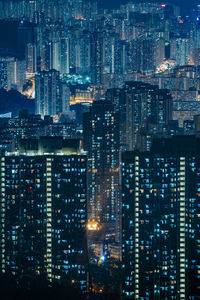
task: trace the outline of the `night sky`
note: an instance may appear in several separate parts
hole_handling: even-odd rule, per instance
[[[183,12],[187,12],[189,8],[190,9],[195,5],[200,4],[200,0],[170,0],[172,1],[157,0],[157,2],[166,3],[166,2],[170,2],[176,4],[178,4],[183,10]],[[108,8],[117,7],[121,4],[125,3],[130,2],[130,0],[100,0],[98,1],[102,2],[104,7]],[[135,1],[135,2],[141,2],[141,0],[140,1],[136,0]],[[142,1],[146,2],[148,1],[144,0]],[[153,2],[155,2],[152,0],[148,0]],[[134,0],[132,0],[133,3],[134,1]]]

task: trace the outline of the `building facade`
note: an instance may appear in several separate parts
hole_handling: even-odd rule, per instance
[[[123,204],[122,213],[122,250],[123,294],[124,298],[139,299],[195,299],[199,294],[200,272],[199,245],[200,237],[199,230],[200,224],[199,220],[200,212],[199,198],[200,184],[200,171],[199,138],[192,136],[181,136],[170,139],[159,139],[154,142],[150,152],[125,152],[122,157],[122,200]]]
[[[89,221],[93,221],[98,222],[101,226],[105,226],[105,231],[110,233],[113,237],[119,240],[120,224],[120,212],[119,189],[119,124],[118,115],[115,111],[112,103],[108,101],[94,101],[90,111],[84,115],[83,127],[84,137],[84,143],[85,149],[88,153],[88,215]]]
[[[54,69],[50,71],[43,71],[39,73],[35,76],[35,97],[36,103],[35,108],[36,114],[40,114],[43,117],[47,115],[54,116],[58,115],[65,112],[69,109],[69,105],[70,93],[68,86],[60,81],[60,73]]]
[[[140,82],[130,81],[125,84],[123,88],[119,89],[114,89],[108,90],[106,95],[109,100],[113,102],[116,111],[119,111],[120,125],[120,145],[125,149],[131,151],[138,148],[139,140],[139,134],[141,129],[149,130],[151,128],[155,128],[156,133],[161,133],[164,127],[168,126],[169,123],[172,118],[172,99],[171,95],[169,91],[165,89],[161,89],[157,86]]]
[[[84,291],[87,289],[87,254],[86,231],[87,214],[86,187],[86,156],[80,153],[79,145],[79,141],[75,140],[64,140],[61,138],[45,138],[38,140],[28,140],[21,142],[19,153],[2,153],[1,158],[1,198],[0,202],[1,210],[1,234],[0,261],[1,271],[5,273],[11,273],[17,276],[35,276],[39,275],[47,277],[50,281],[55,280],[68,281]]]

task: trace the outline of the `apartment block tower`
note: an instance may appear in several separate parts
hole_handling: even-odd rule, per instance
[[[84,135],[84,145],[85,149],[88,153],[88,215],[89,221],[94,221],[99,223],[103,227],[105,227],[105,232],[110,232],[111,235],[119,241],[120,227],[120,212],[119,189],[119,128],[118,113],[115,112],[113,104],[109,101],[94,101],[90,111],[84,115],[84,121],[83,125]]]
[[[53,116],[59,115],[66,112],[69,108],[70,92],[68,86],[60,80],[60,73],[55,70],[43,71],[35,75],[35,98],[36,102],[35,109],[36,114],[40,114],[43,117],[47,115]]]
[[[122,158],[122,249],[123,297],[133,299],[195,299],[199,295],[200,277],[200,207],[200,139],[194,136],[175,136],[169,139],[158,139],[153,141],[151,152],[142,152],[136,151],[123,153]]]
[[[47,277],[50,281],[55,280],[67,280],[86,292],[87,284],[87,250],[86,233],[87,211],[86,190],[87,186],[86,181],[86,157],[80,150],[79,140],[64,140],[61,138],[42,138],[39,140],[33,139],[21,140],[19,152],[13,153],[2,153],[0,158],[1,166],[0,184],[1,188],[0,209],[1,213],[0,226],[0,268],[3,273],[11,273],[17,276],[33,276],[42,275]]]
[[[172,118],[172,99],[171,95],[169,91],[165,89],[161,89],[157,86],[141,82],[130,81],[125,83],[124,87],[120,89],[114,89],[108,90],[106,95],[108,100],[112,101],[115,106],[116,111],[119,111],[120,119],[120,143],[123,148],[130,151],[134,150],[138,148],[140,130],[143,129],[148,131],[151,128],[155,128],[155,131],[161,133],[164,127],[168,126],[169,123]]]

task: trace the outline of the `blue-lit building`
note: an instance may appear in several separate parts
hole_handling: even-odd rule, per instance
[[[62,91],[61,87],[60,74],[59,72],[55,70],[50,70],[52,71],[45,71],[38,73],[35,77],[35,99],[36,103],[35,106],[35,114],[39,114],[43,117],[47,115],[54,116],[58,115],[63,112],[63,107],[66,107],[66,103],[62,103]],[[63,99],[66,101],[67,103],[67,99]]]
[[[120,89],[114,89],[108,90],[106,95],[108,100],[112,101],[115,106],[116,111],[119,111],[120,125],[120,144],[126,149],[130,151],[140,148],[140,130],[146,130],[146,148],[148,148],[149,140],[152,130],[156,133],[162,133],[165,128],[169,126],[170,120],[172,120],[172,98],[170,92],[165,89],[161,89],[157,86],[141,82],[130,81],[125,83],[124,87]]]
[[[15,153],[2,153],[1,158],[1,196],[0,200],[1,222],[0,226],[1,230],[0,239],[0,268],[3,273],[11,273],[17,276],[35,276],[39,275],[46,276],[48,280],[52,281],[57,280],[64,281],[68,281],[84,291],[87,289],[87,251],[86,232],[87,212],[86,179],[86,170],[87,160],[85,155],[81,152],[78,140],[64,140],[61,138],[42,138],[39,140],[22,140],[19,152]]]
[[[197,299],[199,294],[200,278],[200,193],[200,139],[193,136],[178,136],[168,139],[158,139],[154,141],[150,152],[142,152],[136,151],[123,153],[122,158],[122,260],[123,285],[122,289],[124,298],[137,299]]]

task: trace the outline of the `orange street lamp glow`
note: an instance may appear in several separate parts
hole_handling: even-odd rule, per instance
[[[88,222],[87,227],[88,230],[90,231],[94,231],[99,230],[99,226],[98,222]]]

